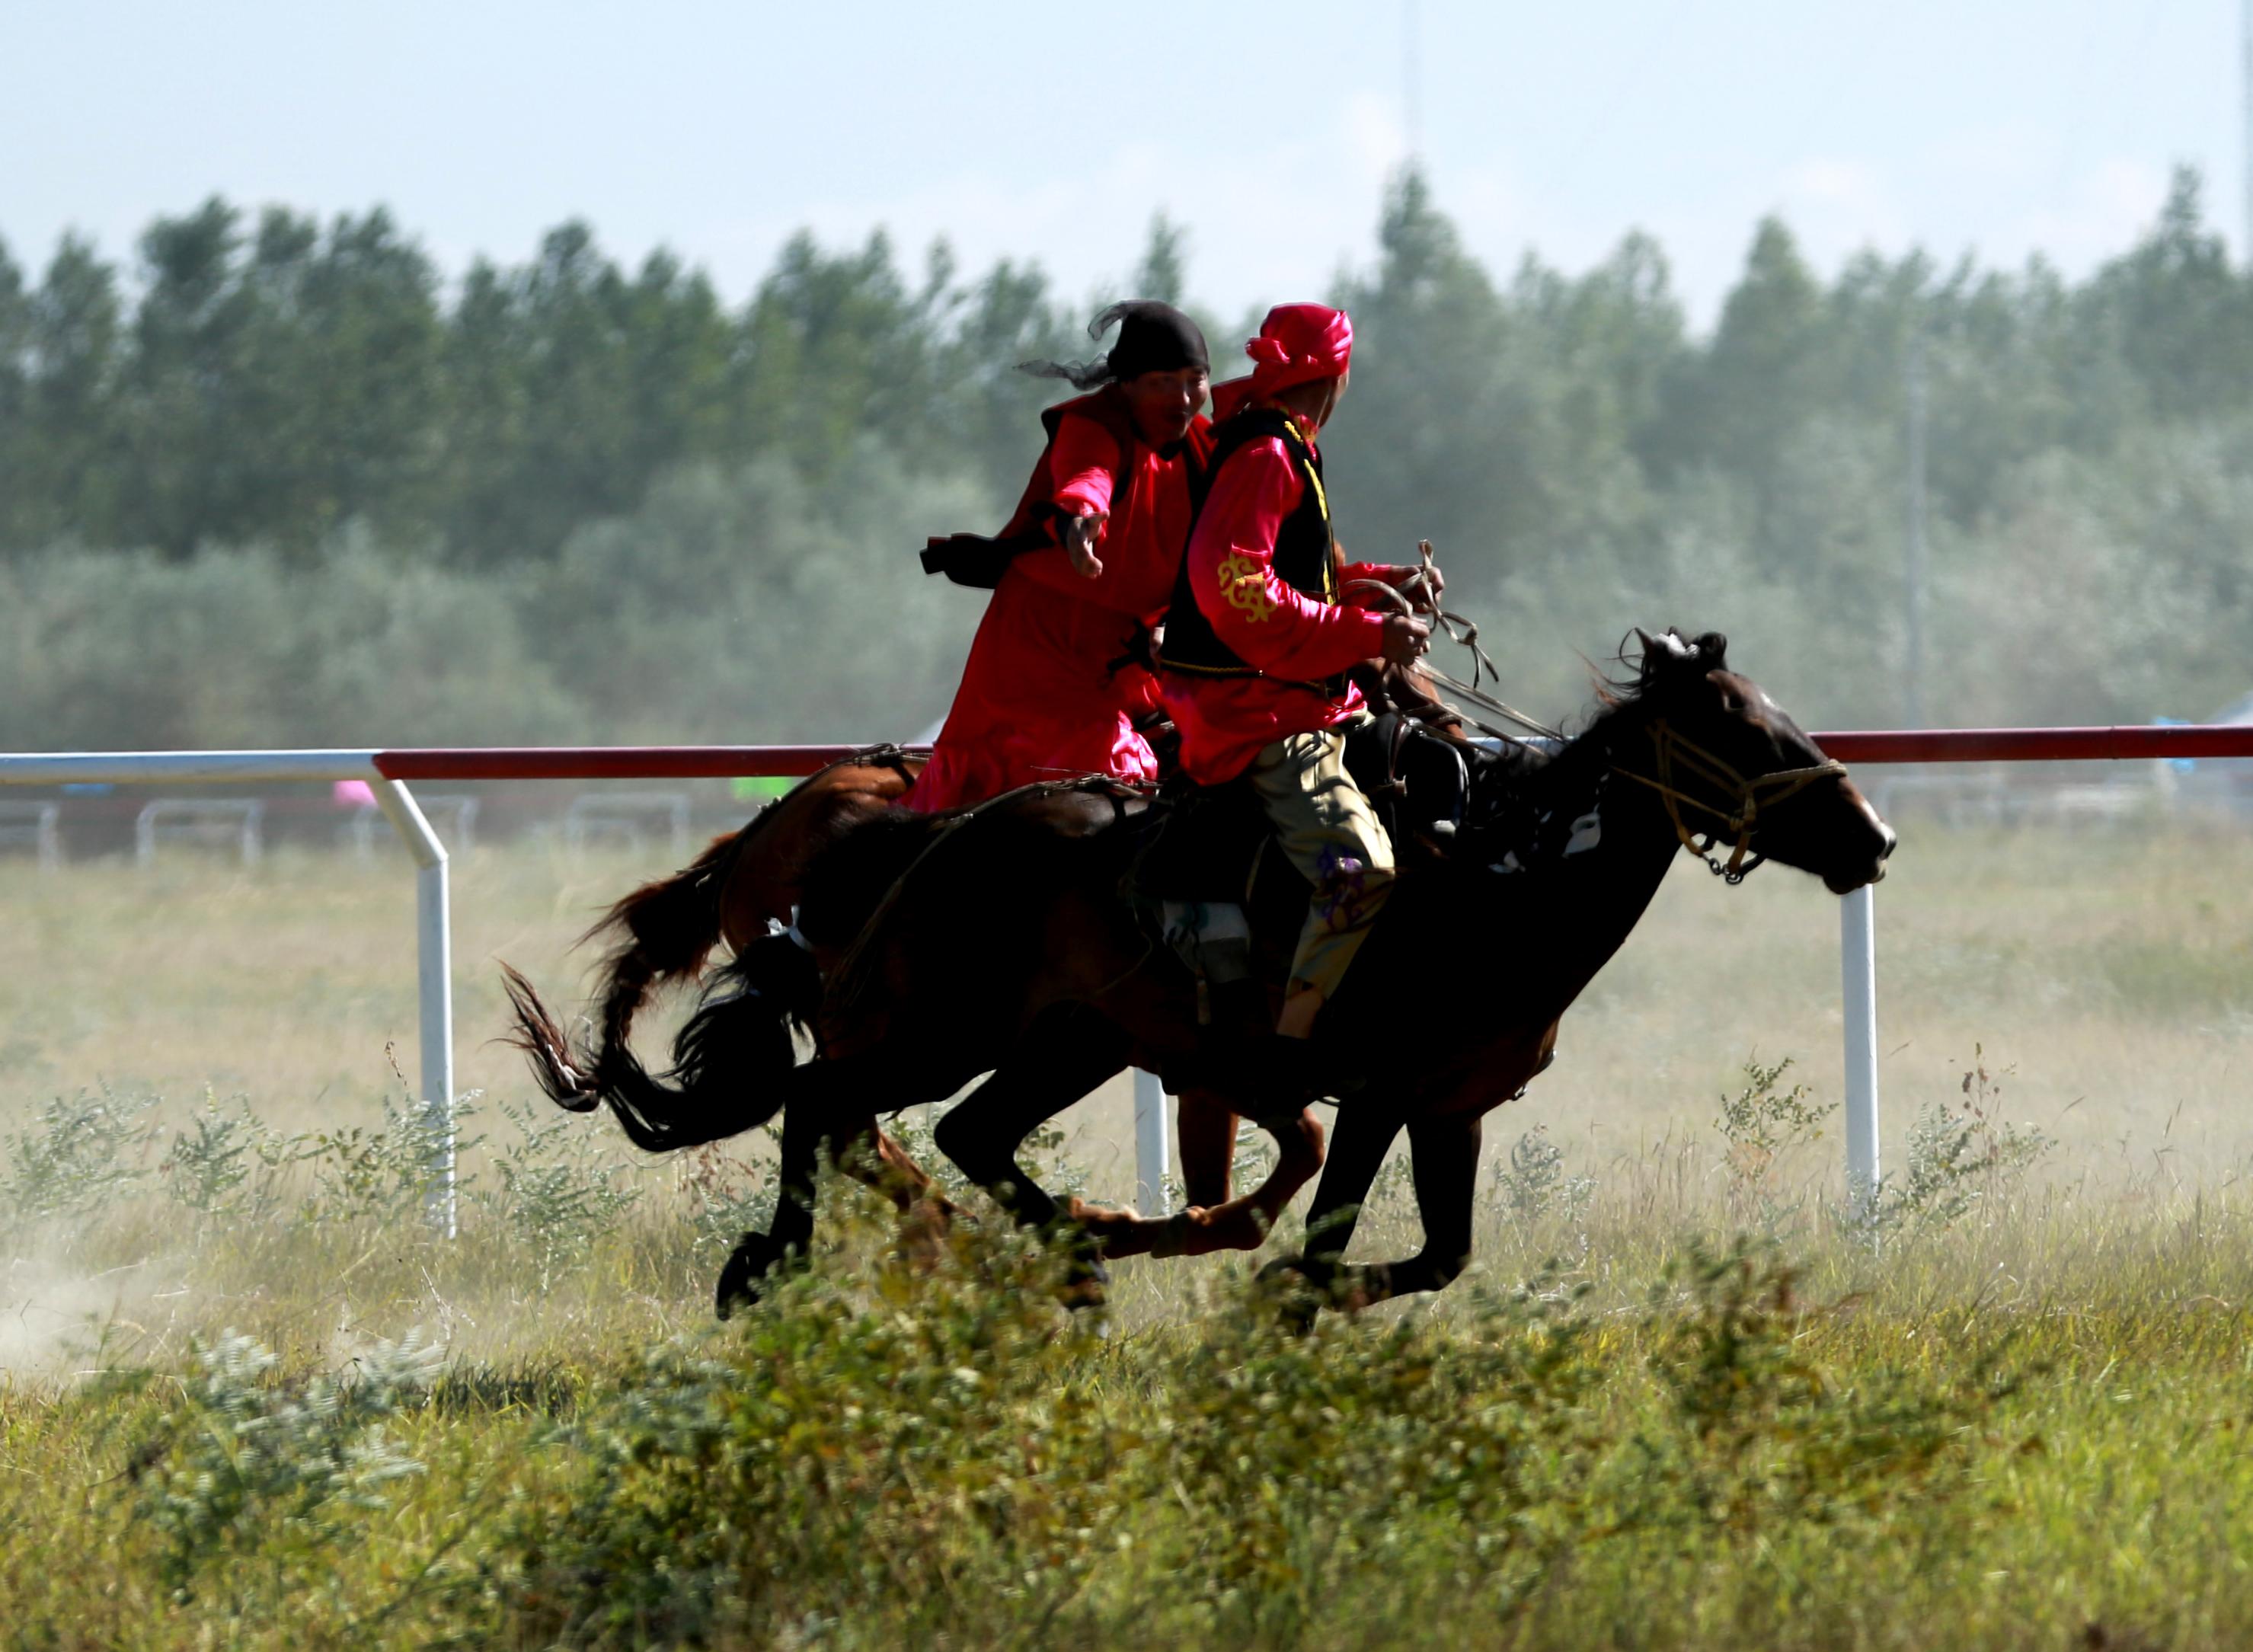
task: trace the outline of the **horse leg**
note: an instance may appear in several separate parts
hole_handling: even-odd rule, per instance
[[[834,1144],[852,1143],[855,1151],[836,1154],[838,1170],[886,1198],[903,1216],[919,1202],[928,1197],[948,1216],[956,1213],[953,1206],[935,1190],[936,1182],[879,1124],[874,1112],[848,1122],[841,1116],[828,1134]]]
[[[1124,1034],[1103,1018],[1079,1007],[1061,1007],[1039,1016],[1008,1057],[982,1084],[942,1119],[933,1133],[938,1146],[1021,1225],[1057,1232],[1071,1257],[1064,1295],[1073,1307],[1099,1305],[1105,1277],[1099,1259],[1108,1247],[1103,1212],[1075,1200],[1064,1209],[1016,1163],[1016,1151],[1029,1133],[1125,1069],[1128,1045]]]
[[[1294,1275],[1312,1289],[1294,1294],[1283,1306],[1284,1321],[1294,1329],[1308,1330],[1343,1269],[1343,1260],[1374,1178],[1402,1125],[1398,1116],[1384,1109],[1378,1098],[1363,1095],[1341,1106],[1328,1158],[1308,1219],[1307,1251],[1300,1257],[1276,1259],[1260,1271],[1261,1280],[1279,1281]]]
[[[933,1253],[937,1241],[963,1211],[871,1114],[849,1123],[841,1119],[829,1133],[837,1169],[886,1199],[901,1218],[900,1245],[903,1256],[926,1262]]]
[[[1357,1307],[1404,1295],[1442,1289],[1461,1274],[1471,1257],[1475,1176],[1482,1140],[1482,1119],[1476,1114],[1423,1119],[1410,1125],[1411,1166],[1419,1217],[1426,1236],[1423,1247],[1413,1258],[1350,1270]]]
[[[746,1232],[723,1265],[715,1287],[715,1311],[722,1321],[729,1318],[736,1308],[755,1306],[764,1294],[765,1279],[780,1267],[803,1265],[812,1237],[820,1152],[830,1139],[809,1107],[785,1105],[777,1203],[767,1233]]]
[[[1259,1121],[1276,1141],[1279,1150],[1276,1164],[1259,1188],[1207,1208],[1196,1204],[1168,1219],[1152,1254],[1161,1256],[1196,1256],[1224,1250],[1254,1250],[1263,1244],[1293,1196],[1323,1168],[1324,1132],[1309,1108],[1293,1115]]]
[[[1223,1205],[1231,1197],[1232,1165],[1238,1118],[1226,1100],[1211,1091],[1187,1088],[1177,1098],[1176,1136],[1184,1201],[1191,1208]]]
[[[1062,1007],[1037,1017],[1006,1059],[980,1086],[942,1118],[933,1131],[936,1145],[1022,1225],[1047,1226],[1064,1214],[1055,1199],[1024,1174],[1015,1155],[1029,1133],[1119,1073],[1126,1066],[1126,1040],[1107,1020],[1076,1007]]]
[[[820,1058],[792,1070],[790,1094],[784,1105],[777,1207],[767,1233],[746,1233],[722,1270],[716,1290],[716,1310],[723,1320],[736,1307],[754,1305],[762,1295],[761,1282],[777,1266],[803,1264],[811,1249],[820,1165],[825,1152],[850,1172],[855,1165],[881,1164],[881,1136],[865,1098],[875,1084],[910,1075],[917,1092],[901,1105],[944,1098],[966,1077],[950,1068],[923,1070],[905,1060],[889,1060],[881,1045],[853,1056]]]
[[[868,1122],[878,1165],[872,1184],[890,1197],[903,1218],[903,1246],[913,1255],[928,1258],[938,1239],[964,1212],[930,1175],[872,1118]]]

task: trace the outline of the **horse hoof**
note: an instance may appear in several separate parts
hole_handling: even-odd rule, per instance
[[[1327,1298],[1322,1286],[1308,1271],[1302,1258],[1284,1258],[1270,1262],[1256,1275],[1255,1283],[1274,1309],[1280,1327],[1293,1335],[1303,1335],[1311,1332]]]
[[[1057,1290],[1057,1300],[1073,1311],[1101,1307],[1107,1304],[1107,1288],[1112,1279],[1100,1258],[1100,1250],[1082,1235],[1067,1241],[1067,1260]]]
[[[1154,1258],[1173,1258],[1190,1254],[1189,1248],[1207,1212],[1204,1207],[1192,1206],[1157,1223],[1157,1234],[1151,1243],[1149,1253]]]
[[[1074,1313],[1101,1309],[1107,1306],[1106,1280],[1101,1278],[1078,1278],[1066,1280],[1057,1290],[1057,1300],[1061,1306]]]
[[[720,1321],[728,1321],[736,1310],[755,1307],[764,1298],[765,1279],[785,1258],[784,1250],[764,1234],[746,1234],[722,1268],[715,1291],[715,1313]]]

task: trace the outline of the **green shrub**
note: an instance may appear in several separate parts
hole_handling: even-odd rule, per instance
[[[579,1467],[513,1519],[491,1566],[519,1641],[593,1645],[794,1643],[819,1629],[857,1644],[1057,1637],[1130,1623],[1152,1643],[1328,1644],[1350,1624],[1413,1621],[1445,1591],[1454,1621],[1503,1622],[1602,1544],[1641,1533],[1736,1543],[1810,1521],[1880,1530],[1901,1507],[1954,1502],[1966,1486],[1964,1444],[2000,1388],[1901,1370],[1834,1374],[1810,1348],[1789,1268],[1748,1247],[1691,1253],[1664,1282],[1630,1342],[1556,1275],[1510,1291],[1466,1289],[1444,1314],[1326,1318],[1311,1336],[1284,1332],[1265,1293],[1236,1276],[1184,1320],[1122,1343],[1054,1307],[1055,1263],[1014,1234],[957,1235],[928,1277],[891,1262],[841,1269],[834,1258],[729,1328],[672,1342],[556,1438]]]
[[[432,1187],[435,1144],[424,1105],[408,1097],[382,1102],[383,1123],[376,1127],[352,1126],[312,1133],[298,1155],[311,1167],[315,1184],[312,1197],[300,1208],[303,1218],[316,1223],[367,1222],[415,1224]],[[463,1134],[462,1128],[478,1112],[478,1091],[457,1098],[452,1111],[457,1158],[479,1144],[482,1138]],[[457,1170],[457,1193],[469,1192],[472,1179]]]
[[[422,1472],[385,1433],[384,1420],[423,1397],[443,1355],[415,1334],[364,1355],[350,1379],[316,1378],[296,1389],[275,1380],[277,1357],[254,1339],[231,1332],[195,1350],[196,1370],[184,1388],[180,1406],[161,1412],[132,1449],[139,1511],[164,1538],[163,1576],[177,1599],[192,1598],[198,1573],[216,1558],[298,1544],[298,1555],[272,1557],[283,1565],[317,1569],[333,1563],[320,1547],[340,1537],[347,1512],[386,1508],[394,1482]]]
[[[571,1624],[580,1639],[625,1645],[705,1641],[723,1632],[765,1639],[875,1599],[897,1602],[901,1621],[929,1628],[959,1596],[991,1599],[999,1609],[1036,1618],[1071,1599],[1099,1552],[1094,1525],[1106,1495],[1104,1423],[1082,1365],[1101,1345],[1086,1321],[1058,1326],[1048,1258],[1015,1235],[973,1247],[959,1241],[938,1279],[919,1284],[895,1268],[879,1272],[865,1291],[820,1278],[787,1286],[743,1327],[670,1343],[572,1429],[568,1440],[588,1466],[558,1503],[530,1510],[513,1532],[514,1610],[541,1635]]]
[[[638,1189],[622,1184],[623,1167],[605,1156],[604,1144],[574,1117],[548,1109],[540,1114],[504,1102],[499,1111],[518,1129],[518,1138],[500,1148],[493,1160],[501,1186],[489,1202],[502,1220],[533,1250],[539,1269],[539,1289],[546,1293],[559,1269],[583,1258],[599,1237],[615,1229],[640,1196]]]
[[[772,1161],[754,1164],[714,1142],[680,1154],[679,1182],[692,1201],[693,1253],[709,1265],[728,1255],[747,1232],[766,1230],[771,1223],[779,1192],[779,1178]],[[779,1129],[771,1125],[761,1130],[778,1142]],[[933,1161],[918,1156],[919,1161],[931,1167]]]
[[[1491,1176],[1494,1195],[1500,1204],[1519,1223],[1531,1223],[1554,1211],[1570,1221],[1577,1221],[1584,1213],[1596,1187],[1593,1178],[1566,1174],[1564,1151],[1549,1140],[1545,1126],[1537,1126],[1519,1137],[1504,1158],[1496,1160]]]
[[[1636,1441],[1642,1468],[1633,1502],[1638,1523],[1692,1524],[1752,1538],[1803,1523],[1828,1525],[1883,1515],[1906,1499],[1962,1490],[1950,1474],[1963,1464],[1964,1435],[2005,1390],[1989,1377],[1991,1360],[1976,1360],[1969,1380],[1950,1387],[1895,1367],[1866,1367],[1845,1382],[1809,1354],[1801,1334],[1823,1314],[1796,1298],[1796,1272],[1769,1247],[1740,1237],[1726,1251],[1693,1244],[1654,1290],[1649,1363],[1669,1399],[1672,1428],[1646,1427]]]
[[[121,1098],[105,1086],[98,1095],[84,1092],[54,1098],[38,1112],[34,1128],[6,1138],[7,1179],[0,1186],[11,1216],[19,1222],[94,1214],[146,1175],[148,1151],[159,1132],[148,1114],[160,1104],[157,1097]]]
[[[1909,1133],[1907,1174],[1886,1189],[1876,1211],[1880,1226],[1946,1229],[2018,1185],[2055,1144],[2048,1135],[2031,1125],[2009,1121],[2000,1117],[2001,1077],[1985,1067],[1983,1047],[1975,1046],[1975,1061],[1961,1080],[1962,1100],[1954,1105],[1929,1099],[1921,1105]]]
[[[269,1214],[280,1204],[282,1174],[312,1151],[310,1138],[274,1131],[258,1119],[241,1096],[223,1111],[209,1091],[186,1128],[178,1132],[157,1169],[171,1196],[203,1217],[254,1221]]]

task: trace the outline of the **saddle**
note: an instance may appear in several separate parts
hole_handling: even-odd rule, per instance
[[[1346,768],[1376,809],[1399,854],[1411,853],[1418,843],[1449,839],[1463,825],[1470,798],[1470,776],[1463,749],[1410,713],[1388,709],[1349,734],[1345,752]]]
[[[1140,902],[1246,903],[1257,878],[1288,862],[1263,854],[1272,835],[1266,814],[1248,782],[1241,779],[1217,787],[1200,787],[1176,775],[1164,783],[1149,816],[1133,875],[1133,892]],[[1346,741],[1345,764],[1402,855],[1414,854],[1419,846],[1446,841],[1463,823],[1470,796],[1469,771],[1461,749],[1406,713],[1387,712],[1350,731]]]
[[[1164,783],[1154,803],[1136,826],[1138,843],[1125,883],[1130,903],[1198,980],[1201,1021],[1236,1018],[1265,1024],[1270,1012],[1254,966],[1255,935],[1285,952],[1303,922],[1311,887],[1283,855],[1267,854],[1273,828],[1248,780],[1202,788],[1177,775]],[[1471,788],[1462,750],[1406,713],[1386,712],[1348,733],[1346,767],[1378,815],[1402,857],[1437,852],[1463,823]]]

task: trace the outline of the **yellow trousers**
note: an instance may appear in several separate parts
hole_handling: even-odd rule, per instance
[[[1287,992],[1287,1023],[1289,999],[1310,990],[1331,999],[1391,893],[1396,872],[1392,845],[1372,808],[1345,768],[1343,728],[1293,735],[1261,749],[1246,773],[1276,833],[1278,847],[1313,886],[1314,893],[1295,953]]]

